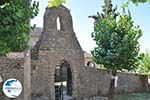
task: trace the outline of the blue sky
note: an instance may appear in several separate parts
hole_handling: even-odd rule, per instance
[[[73,22],[74,30],[78,39],[83,50],[89,52],[96,46],[91,36],[91,34],[93,30],[93,24],[94,20],[89,18],[88,17],[88,16],[96,14],[97,12],[101,12],[101,7],[104,3],[103,2],[105,1],[101,0],[67,0],[67,2],[65,5],[66,7],[70,9],[72,17],[73,17]],[[134,22],[135,20],[135,25],[139,25],[140,27],[143,31],[143,35],[139,41],[141,46],[141,51],[145,51],[143,50],[148,49],[150,50],[150,44],[149,46],[150,38],[150,4],[147,3],[143,4],[138,5],[140,6],[135,6],[135,5],[131,3],[129,6]],[[39,15],[32,20],[31,19],[31,24],[36,24],[37,27],[43,27],[43,15],[45,11],[46,5],[47,7],[47,1],[49,0],[35,0],[40,2],[39,10],[40,9]],[[123,1],[124,2],[127,0],[112,0],[115,7],[116,4],[118,7],[118,11],[121,11],[120,7]]]

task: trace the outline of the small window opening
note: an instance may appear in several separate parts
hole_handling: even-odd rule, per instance
[[[88,61],[87,64],[87,66],[92,67],[96,68],[95,67],[95,63],[91,61]]]
[[[60,30],[61,26],[60,28],[60,17],[57,17],[57,30]]]

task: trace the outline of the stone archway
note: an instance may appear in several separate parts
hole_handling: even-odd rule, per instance
[[[62,60],[58,63],[57,64],[55,70],[54,78],[55,80],[54,79],[55,83],[55,99],[57,100],[61,100],[59,99],[63,100],[67,97],[68,98],[72,96],[72,72],[70,64],[65,60]]]
[[[40,38],[36,44],[33,50],[32,54],[32,58],[39,61],[39,64],[36,65],[41,67],[37,67],[37,71],[33,73],[32,80],[32,92],[38,94],[42,94],[49,97],[50,99],[51,100],[56,100],[55,98],[55,94],[56,90],[54,86],[55,80],[56,80],[54,75],[57,64],[58,62],[58,65],[65,66],[66,63],[68,67],[63,67],[69,75],[67,75],[66,82],[67,87],[66,88],[66,94],[71,95],[78,100],[82,97],[82,95],[80,91],[82,90],[82,86],[81,85],[82,81],[81,77],[83,69],[84,63],[84,53],[78,41],[74,31],[73,28],[72,18],[70,12],[71,11],[62,5],[58,6],[60,7],[52,8],[46,8],[46,11],[44,15],[44,25],[42,33]],[[58,29],[57,28],[57,18],[59,18],[60,30]],[[64,59],[66,60],[61,60]]]

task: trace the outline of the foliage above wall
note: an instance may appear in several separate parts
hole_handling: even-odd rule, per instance
[[[140,73],[146,74],[150,74],[150,51],[146,51],[144,54],[144,56],[140,63],[140,66],[138,70]]]
[[[48,3],[48,7],[57,7],[61,5],[62,3],[66,3],[66,0],[49,0]]]
[[[29,22],[29,18],[35,18],[33,17],[37,16],[38,10],[38,2],[34,2],[30,8],[29,6],[29,2],[26,0],[4,0],[0,1],[0,56],[5,55],[6,55],[6,53],[14,51],[13,52],[23,51],[28,45],[29,36],[30,30]]]
[[[131,70],[135,69],[138,65],[139,64],[139,60],[141,57],[139,54],[139,43],[138,41],[139,39],[142,35],[142,31],[139,27],[134,25],[134,20],[133,22],[132,17],[129,11],[127,12],[123,12],[123,14],[119,14],[115,11],[118,9],[114,8],[113,10],[113,7],[111,3],[111,0],[104,0],[105,4],[103,7],[103,11],[100,15],[99,13],[95,16],[93,16],[91,17],[95,19],[94,28],[94,32],[93,30],[92,36],[97,45],[92,52],[92,54],[96,63],[99,64],[103,64],[105,68],[109,69],[110,70],[121,70],[119,71],[126,70]]]

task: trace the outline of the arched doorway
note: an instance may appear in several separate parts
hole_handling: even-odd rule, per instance
[[[70,65],[66,60],[62,60],[58,63],[57,64],[55,70],[55,96],[56,100],[64,100],[65,97],[68,96],[66,97],[71,97],[72,95],[72,73]]]

